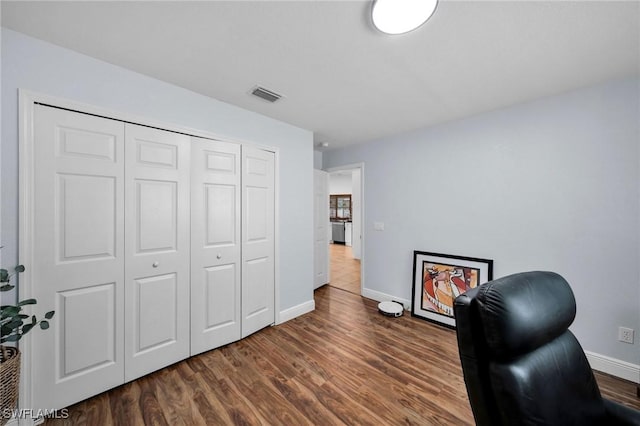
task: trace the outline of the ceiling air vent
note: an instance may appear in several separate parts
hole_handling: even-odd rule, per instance
[[[257,86],[251,90],[251,94],[262,99],[267,101],[273,103],[277,101],[282,98],[282,95],[276,93],[263,87]]]

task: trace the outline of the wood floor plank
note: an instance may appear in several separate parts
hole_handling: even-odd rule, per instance
[[[275,327],[270,327],[232,344],[201,354],[70,407],[68,419],[47,419],[46,425],[356,425],[403,424],[412,425],[474,425],[462,375],[454,331],[407,315],[397,318],[384,317],[377,312],[377,303],[340,289],[326,286],[315,291],[316,310]],[[602,395],[640,410],[635,384],[596,372]]]
[[[138,422],[142,420],[141,414],[138,407],[141,391],[138,382],[131,382],[120,387],[121,392],[117,395],[110,393],[106,393],[109,397],[109,407],[114,426],[122,426],[131,424],[131,421]],[[102,418],[98,418],[95,420],[99,423],[91,423],[94,424],[102,424]]]
[[[247,401],[228,377],[216,378],[210,370],[202,371],[203,379],[208,386],[210,391],[208,398],[217,402],[219,406],[223,407],[228,417],[232,420],[231,424],[238,425],[256,425],[263,424],[263,420],[259,416],[254,407]]]
[[[364,406],[357,404],[351,396],[342,390],[333,382],[329,381],[322,385],[312,390],[322,405],[345,424],[350,425],[380,425],[380,418],[374,412],[370,410],[370,406]],[[324,416],[320,421],[324,421]]]
[[[87,400],[79,410],[69,410],[69,417],[66,419],[59,419],[60,424],[69,425],[91,426],[96,424],[113,425],[112,411],[109,402],[109,395],[104,393],[88,400]]]
[[[321,422],[328,425],[336,425],[342,423],[333,413],[325,408],[315,396],[315,395],[304,383],[299,382],[296,378],[292,378],[285,381],[281,381],[277,379],[271,379],[274,385],[284,397],[296,407],[298,411],[308,419],[311,424],[317,424]],[[313,386],[315,389],[317,386]]]
[[[195,405],[206,425],[226,425],[233,424],[232,416],[231,418],[226,409],[222,404],[219,399],[210,397],[211,391],[209,387],[200,374],[197,373],[185,382],[191,389],[191,396]]]
[[[317,359],[312,358],[299,348],[282,338],[282,329],[275,333],[265,333],[264,337],[256,340],[263,356],[268,357],[270,362],[275,366],[280,360],[293,369],[294,373],[281,374],[287,379],[299,376],[305,380],[319,386],[331,378],[330,367],[326,365],[323,367]],[[305,350],[310,348],[304,347]]]
[[[158,376],[159,383],[156,394],[158,398],[158,402],[162,405],[166,420],[170,425],[181,426],[188,426],[192,425],[205,424],[204,420],[196,406],[192,398],[192,392],[185,384],[185,382],[177,369],[169,369],[166,374]]]
[[[268,384],[262,381],[255,382],[250,385],[240,380],[235,382],[235,384],[243,395],[269,424],[274,425],[312,425],[312,423],[292,404],[278,391],[273,389],[270,383]]]
[[[130,423],[136,425],[141,424],[157,426],[169,426],[164,414],[164,410],[157,397],[157,385],[160,374],[156,373],[151,375],[143,377],[134,382],[140,387],[140,393],[138,407],[138,411],[134,413],[130,413],[128,419]],[[116,400],[118,396],[115,392],[111,392],[113,397],[112,399]],[[134,414],[140,416],[142,420],[138,419],[135,420]]]

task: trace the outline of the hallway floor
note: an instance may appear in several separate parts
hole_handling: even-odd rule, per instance
[[[340,244],[330,244],[330,280],[329,285],[359,295],[361,294],[360,281],[360,261],[353,258],[352,248],[348,246]]]

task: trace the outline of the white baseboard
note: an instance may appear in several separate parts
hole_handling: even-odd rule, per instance
[[[311,300],[279,312],[279,319],[277,324],[281,324],[285,322],[307,313],[311,312],[315,310],[315,300]]]
[[[640,383],[640,365],[630,363],[603,355],[587,351],[585,353],[592,369],[602,372],[636,383]]]
[[[402,303],[404,306],[405,310],[411,310],[411,300],[404,299],[391,295],[365,288],[364,288],[362,292],[362,296],[373,300],[381,302],[386,301],[394,301]]]

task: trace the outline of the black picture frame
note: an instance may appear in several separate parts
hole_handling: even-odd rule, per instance
[[[458,295],[487,282],[493,280],[493,259],[487,259],[420,251],[414,251],[413,271],[412,306],[411,312],[412,316],[436,323],[455,330],[455,319],[453,313],[453,301]]]

